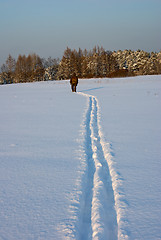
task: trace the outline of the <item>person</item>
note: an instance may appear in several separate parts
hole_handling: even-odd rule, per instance
[[[70,81],[72,92],[76,92],[76,88],[78,84],[78,78],[75,73],[74,73],[71,78]]]

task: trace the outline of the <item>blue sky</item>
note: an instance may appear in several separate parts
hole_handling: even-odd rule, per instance
[[[50,56],[54,58],[59,57],[61,58],[66,47],[74,48],[91,49],[96,45],[102,46],[107,50],[120,50],[129,49],[133,50],[142,49],[148,52],[161,50],[161,0],[0,0],[0,67],[5,61],[9,54],[16,58],[20,54],[28,54],[34,52],[41,56],[46,58]]]

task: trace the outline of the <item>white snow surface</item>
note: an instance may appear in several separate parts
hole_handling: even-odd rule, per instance
[[[107,240],[125,239],[154,240],[161,239],[161,142],[161,75],[156,76],[141,76],[121,79],[87,79],[79,80],[78,93],[71,93],[69,80],[60,81],[4,85],[0,85],[0,101],[1,105],[0,120],[0,240],[34,239],[49,240],[69,239],[84,240],[92,239]]]

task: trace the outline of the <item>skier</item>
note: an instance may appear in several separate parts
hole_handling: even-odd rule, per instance
[[[78,84],[78,78],[75,73],[74,73],[71,78],[70,81],[72,92],[76,92],[76,88]]]

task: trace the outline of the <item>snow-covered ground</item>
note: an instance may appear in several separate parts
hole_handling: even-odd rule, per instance
[[[0,86],[0,101],[1,105],[0,122],[0,239],[12,240],[16,239],[50,239],[84,239],[122,239],[157,240],[161,239],[161,173],[161,82],[161,76],[139,76],[134,78],[116,79],[103,79],[79,80],[78,93],[72,93],[68,81],[31,83],[6,85]]]

